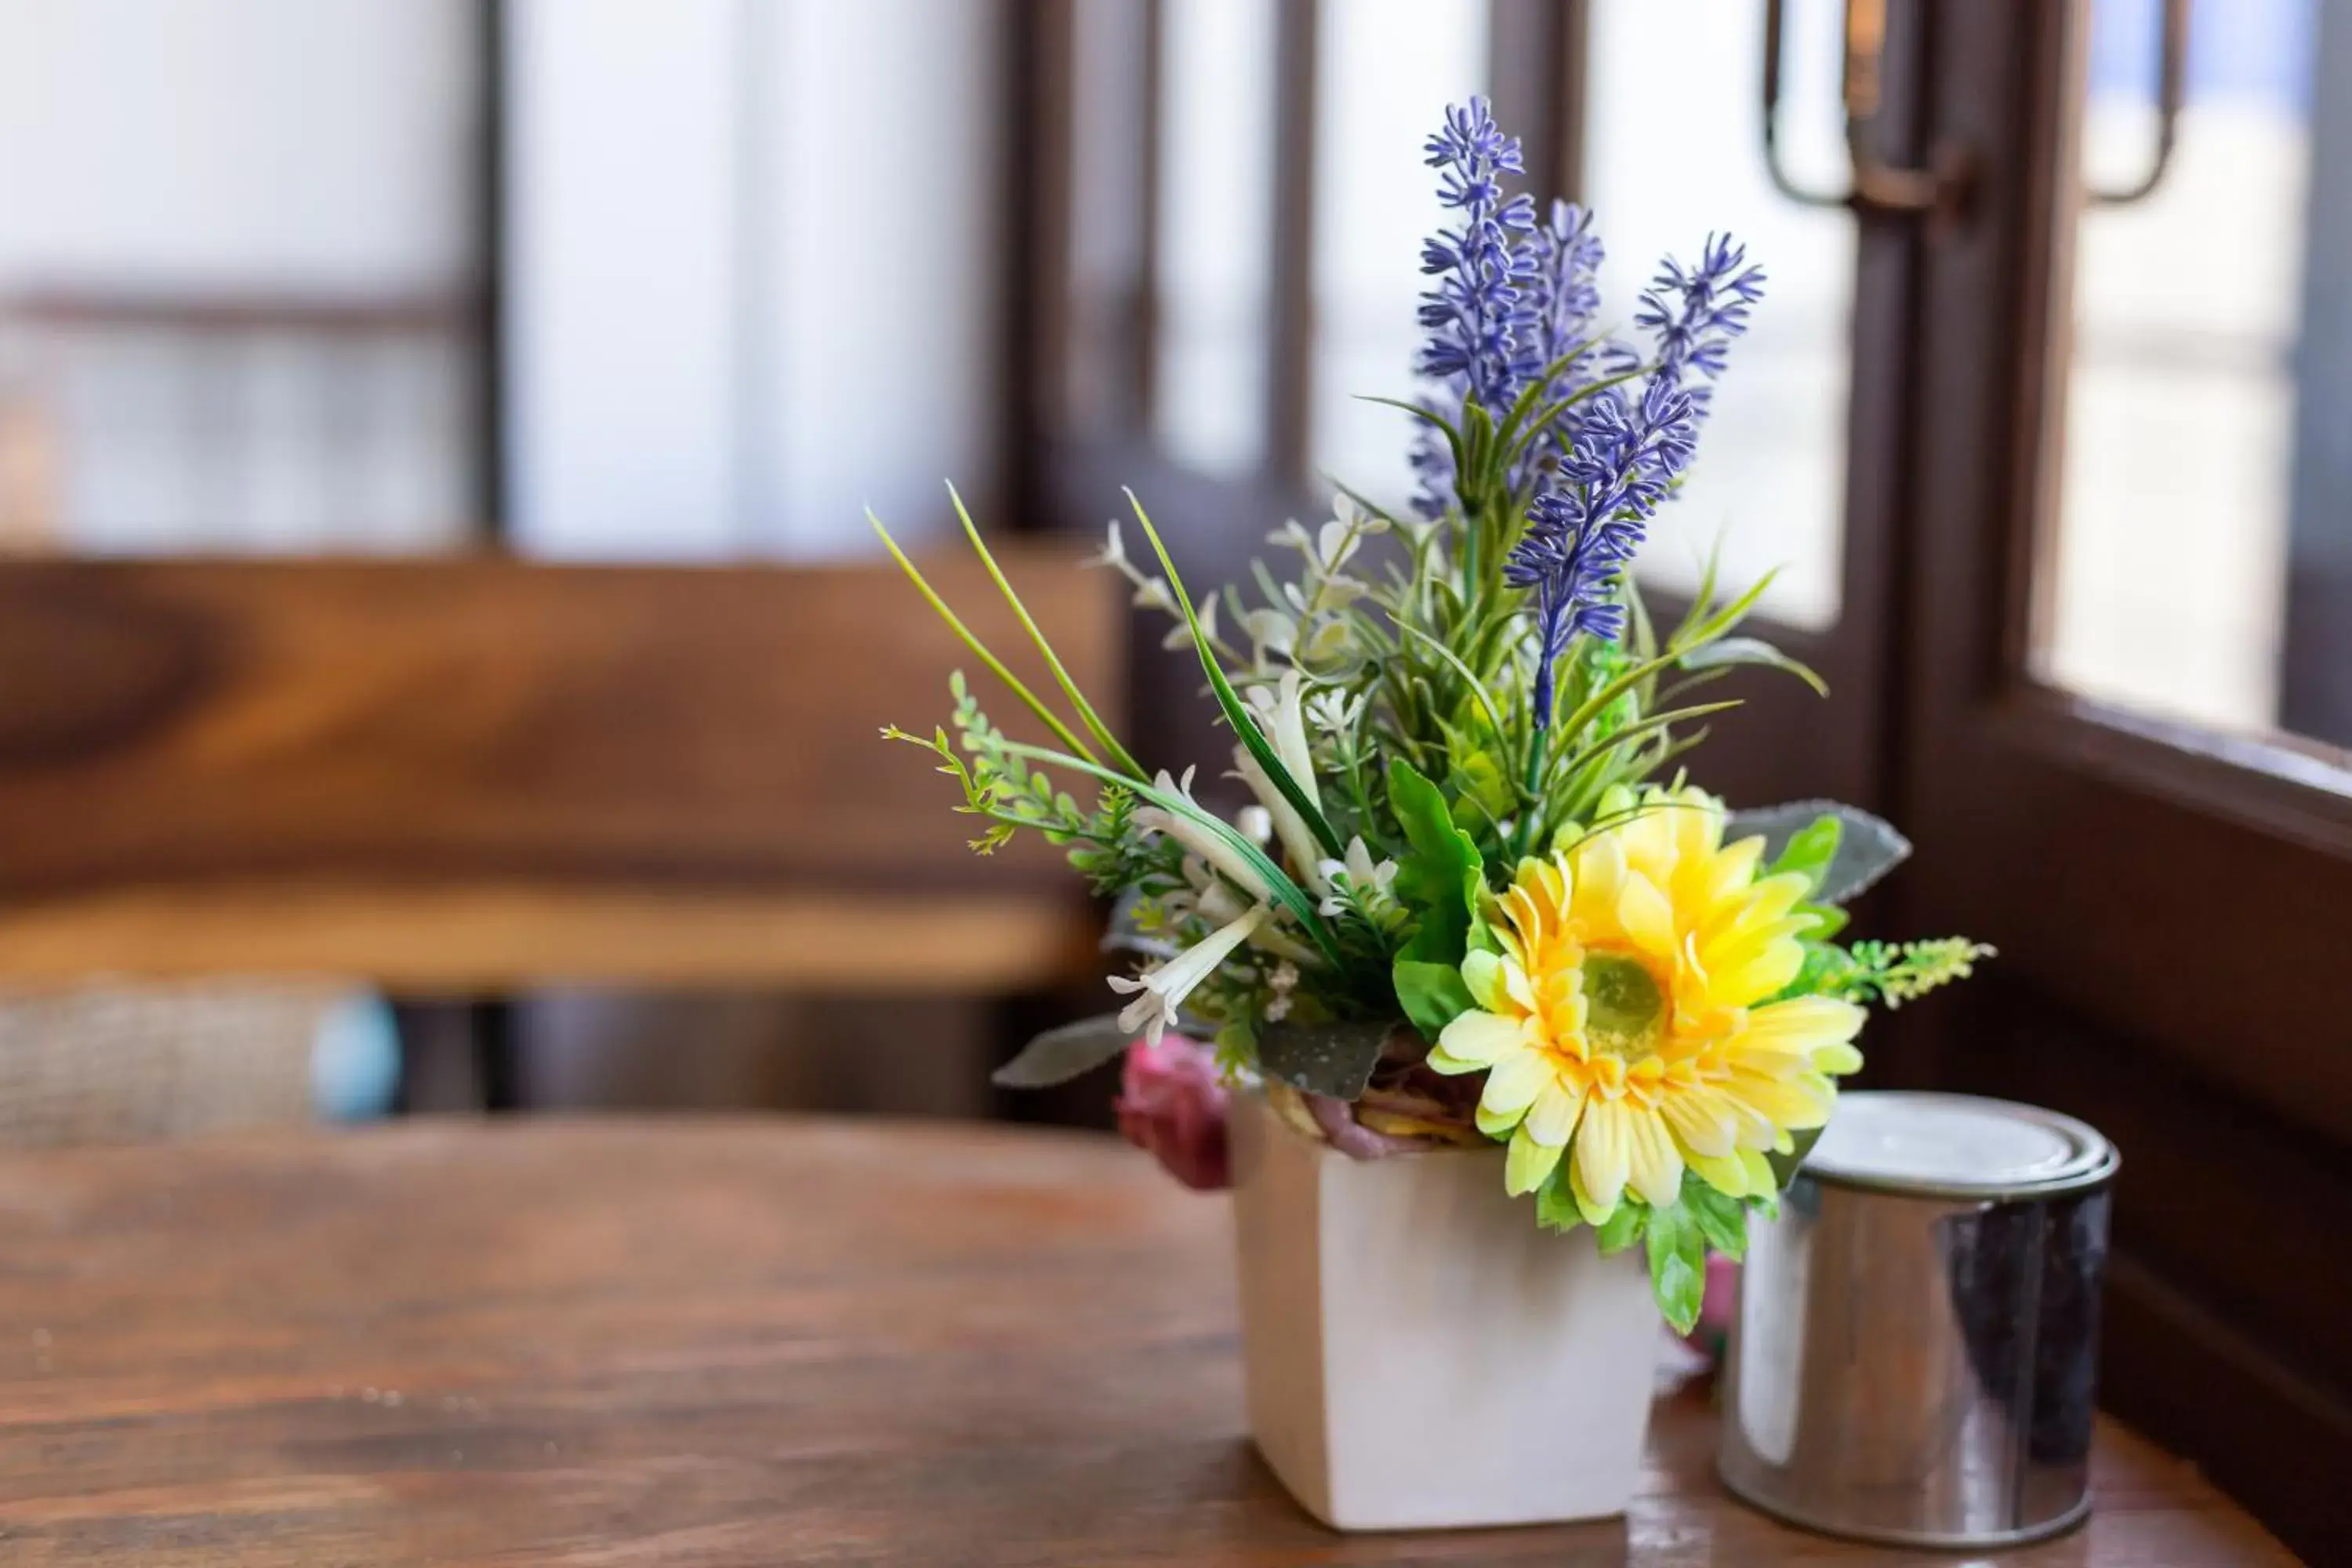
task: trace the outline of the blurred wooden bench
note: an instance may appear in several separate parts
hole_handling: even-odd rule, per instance
[[[409,993],[480,993],[545,982],[971,994],[1050,986],[1090,966],[1092,915],[1075,881],[1043,846],[973,858],[956,789],[915,751],[877,738],[886,721],[925,731],[948,713],[947,671],[977,667],[889,565],[695,568],[555,566],[479,558],[391,563],[28,561],[0,565],[0,985],[123,976],[332,976]],[[1122,612],[1111,585],[1063,548],[1009,549],[1003,562],[1074,674],[1108,716],[1120,710]],[[926,566],[968,622],[1019,668],[1034,668],[1024,639],[975,563],[947,554]],[[1007,731],[1026,729],[1011,700],[983,697]]]

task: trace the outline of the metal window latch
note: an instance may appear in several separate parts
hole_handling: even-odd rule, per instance
[[[2158,134],[2152,157],[2145,174],[2130,184],[2116,188],[2093,187],[2084,194],[2091,204],[2106,206],[2127,205],[2147,199],[2162,183],[2171,164],[2184,99],[2191,0],[2164,0],[2158,89]]]
[[[1925,216],[1940,223],[1952,221],[1963,211],[1972,180],[1972,161],[1966,147],[1946,138],[1933,144],[1923,168],[1889,163],[1874,152],[1871,132],[1880,110],[1887,0],[1845,0],[1843,96],[1852,179],[1843,193],[1808,189],[1792,178],[1782,163],[1779,140],[1786,0],[1766,0],[1761,135],[1767,167],[1775,187],[1790,199],[1809,205],[1848,208],[1861,214]],[[2143,201],[2158,189],[2170,168],[2184,97],[2191,0],[2164,0],[2158,92],[2158,136],[2149,166],[2138,179],[2120,188],[2092,188],[2085,195],[2091,204],[2112,207]]]
[[[1847,0],[1844,17],[1844,60],[1843,95],[1851,180],[1843,193],[1808,189],[1790,177],[1781,160],[1779,137],[1785,11],[1784,0],[1766,0],[1761,132],[1766,164],[1774,186],[1790,199],[1809,205],[1848,208],[1856,212],[1953,218],[1962,210],[1971,181],[1971,161],[1965,147],[1946,140],[1932,147],[1926,167],[1902,166],[1885,162],[1873,149],[1871,132],[1881,108],[1881,75],[1885,42],[1886,0]]]

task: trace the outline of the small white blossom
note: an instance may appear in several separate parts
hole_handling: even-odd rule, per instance
[[[1287,1016],[1291,1009],[1292,995],[1299,983],[1300,973],[1297,965],[1286,958],[1277,963],[1268,977],[1267,984],[1270,994],[1263,1009],[1263,1017],[1269,1022],[1277,1022]]]
[[[1351,736],[1366,704],[1368,694],[1360,693],[1351,699],[1339,688],[1325,688],[1307,700],[1305,709],[1306,719],[1316,730],[1334,738]]]
[[[1324,883],[1335,889],[1319,906],[1320,912],[1329,918],[1346,913],[1351,900],[1370,911],[1392,899],[1391,885],[1399,868],[1393,860],[1384,858],[1375,863],[1360,835],[1350,840],[1345,859],[1326,859],[1318,868]]]
[[[1197,612],[1203,639],[1213,642],[1217,637],[1218,600],[1213,596],[1202,602]],[[1163,638],[1161,647],[1169,650],[1189,650],[1194,646],[1191,627],[1181,620],[1180,612],[1180,619]]]
[[[1248,611],[1242,618],[1242,628],[1251,637],[1254,665],[1263,669],[1268,666],[1270,655],[1288,658],[1297,640],[1297,625],[1293,617],[1277,609],[1268,607]]]
[[[1108,522],[1105,547],[1099,554],[1087,557],[1083,564],[1109,566],[1126,572],[1129,568],[1129,559],[1124,548],[1119,521],[1115,517]]]

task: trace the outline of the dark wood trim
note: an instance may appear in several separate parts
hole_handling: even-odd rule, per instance
[[[1129,304],[1134,312],[1126,327],[1129,408],[1139,430],[1150,430],[1160,405],[1160,185],[1167,164],[1167,0],[1139,0],[1143,7],[1136,109],[1136,279]]]
[[[1266,467],[1280,480],[1304,485],[1307,478],[1311,436],[1312,363],[1315,337],[1314,267],[1317,149],[1318,0],[1276,0],[1276,96],[1271,270]]]
[[[508,290],[509,22],[506,0],[479,0],[477,15],[477,81],[475,142],[476,399],[473,424],[476,535],[482,543],[495,543],[505,538],[513,510],[508,474],[508,381],[506,361],[506,301]]]
[[[1002,175],[1008,248],[1002,345],[1005,515],[1025,532],[1053,527],[1045,470],[1049,438],[1066,392],[1071,338],[1070,314],[1075,0],[1003,0],[1006,132]]]
[[[1589,43],[1590,0],[1491,0],[1488,71],[1496,120],[1522,138],[1526,187],[1543,203],[1555,196],[1577,200],[1582,189],[1586,106],[1585,74]]]
[[[2352,79],[2352,9],[2323,5],[2313,8],[2316,40],[2311,115],[2311,160],[2299,342],[2294,353],[2296,405],[2287,591],[2281,651],[2280,728],[2340,748],[2352,748],[2352,531],[2347,531],[2347,512],[2352,510],[2352,445],[2343,435],[2352,425],[2352,98],[2340,85]],[[2340,767],[2347,752],[2332,753]]]

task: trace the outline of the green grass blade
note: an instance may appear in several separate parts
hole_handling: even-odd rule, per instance
[[[956,511],[970,542],[1002,594],[1045,660],[1055,679],[1086,727],[1112,762],[1135,778],[1143,775],[1140,766],[1106,726],[1072,678],[1010,584],[981,534],[955,486],[947,487]]]
[[[1332,858],[1342,858],[1347,851],[1323,814],[1289,772],[1227,679],[1202,632],[1190,597],[1162,541],[1132,491],[1127,497],[1161,565],[1193,638],[1199,657],[1214,695],[1230,725],[1325,851]]]
[[[1080,773],[1129,788],[1137,796],[1174,815],[1181,816],[1218,835],[1265,880],[1275,898],[1296,917],[1321,953],[1338,968],[1343,962],[1335,939],[1320,915],[1315,900],[1288,877],[1262,848],[1239,831],[1180,794],[1162,791],[1154,784],[1128,780],[1101,766],[1042,747],[1007,742],[1003,750],[1028,759]]]
[[[954,634],[1070,751],[1093,763],[1095,753],[1030,689],[1016,677],[964,625],[893,539],[877,518],[869,510],[868,521],[904,573]],[[1131,782],[1123,775],[1118,782]]]

